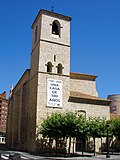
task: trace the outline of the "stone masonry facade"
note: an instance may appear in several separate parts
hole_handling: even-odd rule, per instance
[[[84,111],[86,118],[91,116],[95,116],[105,117],[108,119],[110,118],[110,114],[109,107],[110,101],[108,100],[99,98],[96,89],[96,76],[92,75],[76,73],[70,72],[70,25],[71,17],[66,16],[58,14],[48,11],[44,10],[40,10],[36,18],[33,23],[32,28],[32,43],[31,60],[31,64],[30,69],[27,69],[19,81],[14,88],[12,94],[9,105],[7,135],[7,145],[10,147],[20,149],[22,150],[35,151],[36,147],[36,135],[37,125],[40,125],[44,118],[54,112],[64,112],[68,111],[79,112]],[[50,106],[47,105],[49,88],[48,87],[48,80],[57,80],[62,83],[62,87],[60,90],[60,94],[62,94],[62,98],[60,99],[62,106],[58,107]],[[54,105],[57,103],[53,103]]]

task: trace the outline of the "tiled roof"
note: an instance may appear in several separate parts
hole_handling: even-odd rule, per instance
[[[97,76],[93,75],[84,74],[72,72],[70,74],[70,78],[73,79],[77,79],[86,80],[95,81],[95,80]]]
[[[71,90],[70,95],[69,101],[80,103],[96,104],[101,105],[110,105],[111,101],[106,99],[104,99],[90,95],[84,93],[78,92],[72,92]]]

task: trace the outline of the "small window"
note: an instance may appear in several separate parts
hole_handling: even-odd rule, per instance
[[[54,62],[56,62],[56,55],[54,55]]]
[[[35,42],[36,44],[37,38],[38,26],[36,26],[35,31]]]
[[[63,70],[62,64],[59,63],[57,67],[57,72],[58,74],[62,74],[62,68]]]
[[[47,64],[47,72],[52,72],[52,64],[53,63],[49,62]]]
[[[55,20],[52,25],[52,34],[57,35],[60,37],[60,23],[56,20]]]

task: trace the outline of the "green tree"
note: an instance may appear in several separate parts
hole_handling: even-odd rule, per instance
[[[118,138],[120,135],[120,118],[115,118],[117,119],[113,119],[109,121],[112,133],[112,135],[116,136]]]
[[[96,147],[95,143],[95,139],[97,138],[106,137],[106,132],[107,134],[106,127],[106,119],[105,118],[95,117],[90,117],[89,120],[89,134],[92,138],[93,136],[94,146],[94,155],[95,157],[96,150],[95,145]]]
[[[63,116],[62,125],[61,123],[62,127],[63,137],[69,138],[69,141],[68,154],[70,154],[71,144],[71,138],[74,138],[76,135],[76,131],[77,117],[75,113],[71,112],[66,112],[68,113],[64,113],[64,118]]]
[[[86,119],[83,115],[79,115],[79,116],[75,113],[71,112],[68,112],[64,113],[53,113],[44,120],[38,133],[43,135],[43,137],[51,138],[55,140],[56,144],[56,150],[58,146],[59,148],[59,140],[61,139],[65,140],[69,139],[69,143],[68,152],[70,155],[71,143],[71,139],[73,138],[80,137],[82,140],[82,145],[83,143],[82,149],[84,148],[85,144],[84,145],[84,140],[89,136],[93,137],[94,143],[94,156],[95,154],[95,138],[97,138],[106,137],[108,132],[107,131],[106,124],[110,123],[108,124],[112,127],[109,128],[113,128],[114,135],[117,135],[118,130],[120,131],[119,129],[120,125],[118,125],[119,123],[119,121],[106,121],[106,119],[104,118],[95,117],[91,117],[88,119]],[[111,129],[109,129],[109,135],[112,135]],[[83,154],[83,149],[82,151],[82,156]],[[116,125],[116,129],[115,127]]]
[[[75,137],[75,133],[77,118],[75,113],[71,112],[66,112],[68,113],[52,113],[52,115],[47,117],[47,119],[45,119],[41,125],[41,129],[40,132],[43,136],[44,137],[51,138],[55,139],[56,143],[56,150],[58,145],[58,140],[61,138],[66,139],[64,138],[68,139],[69,137],[69,142],[68,153],[70,153],[71,145],[71,138],[74,137]]]
[[[58,139],[62,137],[63,136],[61,122],[63,119],[63,114],[61,113],[62,114],[58,113],[52,113],[52,115],[47,117],[47,119],[43,120],[43,124],[42,122],[40,132],[43,136],[44,137],[51,138],[55,139],[56,144],[56,148],[57,150],[58,143]]]
[[[76,133],[75,131],[76,135],[75,133],[76,136],[81,138],[82,140],[82,154],[83,156],[83,152],[85,144],[84,145],[85,140],[89,134],[89,122],[90,121],[86,120],[85,116],[81,115],[80,114],[77,118],[76,129]]]

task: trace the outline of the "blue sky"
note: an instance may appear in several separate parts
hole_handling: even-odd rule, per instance
[[[51,6],[54,6],[54,12],[70,16],[72,17],[71,26],[71,72],[77,72],[96,75],[98,76],[97,81],[97,90],[100,97],[106,98],[110,94],[120,94],[120,29],[120,0],[10,0],[0,0],[0,55],[1,59],[0,64],[1,71],[0,86],[0,92],[6,91],[9,92],[10,84],[13,83],[14,87],[17,82],[26,69],[30,67],[30,59],[31,47],[32,33],[31,26],[39,10],[42,9],[51,10]]]

